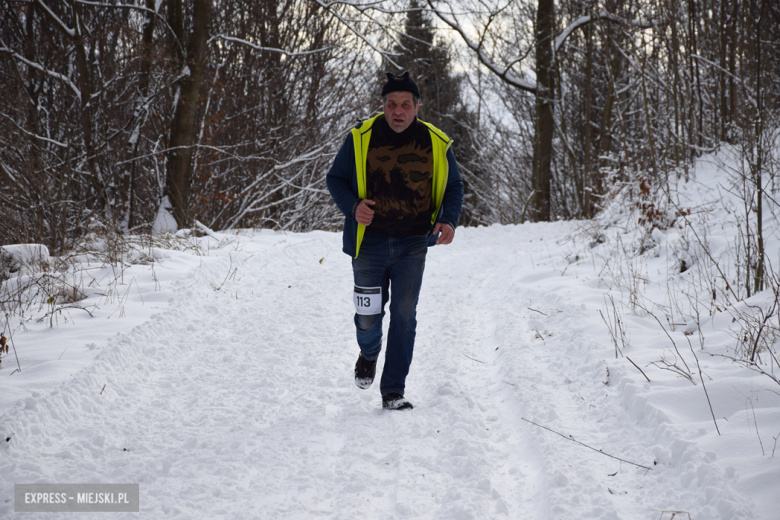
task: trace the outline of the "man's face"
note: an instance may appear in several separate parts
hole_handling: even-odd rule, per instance
[[[414,120],[419,110],[419,102],[415,103],[411,92],[399,91],[388,93],[385,99],[384,108],[384,112],[386,120],[392,130],[398,133],[402,132],[408,128]]]

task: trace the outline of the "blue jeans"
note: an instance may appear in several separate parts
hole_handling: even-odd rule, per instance
[[[384,368],[380,384],[381,395],[394,392],[404,395],[405,382],[412,359],[416,332],[416,308],[422,281],[427,249],[427,236],[417,236],[405,238],[382,237],[366,233],[360,247],[358,258],[352,260],[354,283],[360,287],[382,287],[382,313],[373,315],[355,314],[357,341],[364,358],[371,360],[377,359],[381,351],[382,321],[385,314],[385,304],[390,300],[390,318]]]

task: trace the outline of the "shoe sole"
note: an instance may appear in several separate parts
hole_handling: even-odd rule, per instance
[[[414,408],[411,402],[404,399],[400,399],[402,400],[397,400],[389,402],[383,401],[383,409],[390,410],[409,410]]]
[[[361,363],[361,360],[368,363],[372,363],[364,359],[361,354],[355,366],[354,372],[355,374],[355,383],[358,388],[363,389],[368,389],[372,384],[375,378],[376,360],[374,360],[372,365],[370,365],[370,370],[363,370],[362,373],[368,372],[370,375],[370,377],[358,377],[358,367]]]
[[[355,383],[358,388],[363,389],[367,389],[371,387],[374,379],[359,378],[355,378]]]

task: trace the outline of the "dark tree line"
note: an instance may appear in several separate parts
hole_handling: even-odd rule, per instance
[[[323,171],[344,131],[367,103],[360,88],[374,74],[364,50],[366,29],[359,37],[320,4],[304,1],[145,0],[132,3],[34,0],[0,3],[0,189],[6,202],[0,228],[1,243],[40,241],[59,251],[84,232],[92,219],[133,233],[149,231],[161,206],[171,211],[180,227],[190,227],[196,219],[212,227],[264,226],[298,230],[334,226],[338,217],[326,198]]]
[[[37,241],[61,251],[95,219],[132,233],[149,231],[161,206],[170,209],[180,227],[192,226],[194,219],[219,229],[253,225],[293,230],[334,229],[340,220],[322,182],[330,161],[350,126],[379,108],[377,79],[387,70],[409,69],[423,92],[421,115],[455,138],[455,149],[467,186],[463,225],[592,217],[617,188],[630,186],[651,224],[656,216],[642,200],[670,180],[687,176],[693,160],[727,142],[744,150],[753,192],[776,188],[774,173],[767,168],[780,115],[780,4],[764,0],[481,0],[404,0],[372,2],[316,0],[139,0],[92,2],[81,0],[4,0],[0,5],[0,188],[5,203],[0,235],[1,243]],[[747,214],[761,213],[761,195]],[[761,234],[755,229],[755,248],[761,248]]]
[[[492,78],[505,108],[518,124],[492,141],[501,144],[493,156],[503,155],[516,168],[507,167],[504,175],[517,181],[504,187],[515,208],[525,199],[529,204],[528,217],[538,220],[592,216],[613,187],[632,180],[656,184],[672,175],[686,175],[692,159],[726,142],[734,144],[755,137],[755,121],[773,121],[776,129],[778,116],[780,9],[777,3],[757,0],[559,1],[452,2],[428,0],[428,4],[447,27],[453,30]],[[515,211],[501,212],[516,218]],[[760,116],[758,98],[762,100]]]
[[[384,70],[396,72],[409,71],[421,90],[421,106],[418,117],[435,125],[453,139],[453,150],[463,174],[465,183],[465,203],[461,225],[484,223],[485,216],[484,201],[485,186],[482,181],[488,174],[484,172],[477,159],[480,154],[480,141],[478,118],[475,109],[467,102],[464,93],[464,75],[456,72],[454,66],[456,58],[454,44],[437,35],[433,15],[424,8],[424,3],[417,0],[409,0],[392,54],[384,60]],[[377,87],[377,92],[387,78],[381,70]]]

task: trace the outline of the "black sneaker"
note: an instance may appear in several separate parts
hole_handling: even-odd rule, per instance
[[[373,360],[368,360],[364,358],[361,351],[355,366],[355,382],[358,387],[362,389],[366,389],[370,387],[374,381],[376,369],[377,359]]]
[[[413,405],[402,395],[394,392],[391,392],[382,396],[383,408],[390,410],[398,410],[413,409]]]

